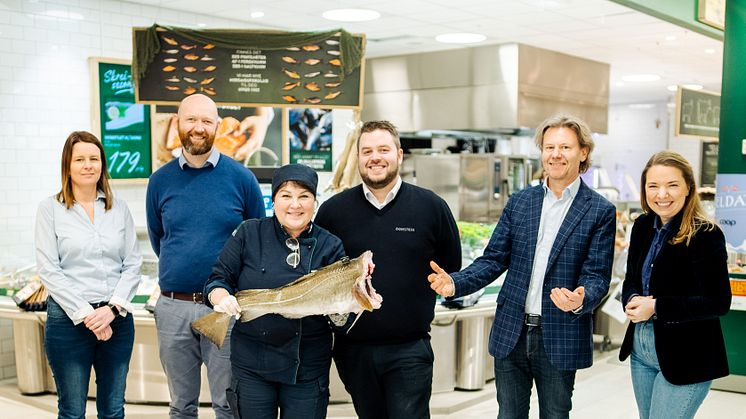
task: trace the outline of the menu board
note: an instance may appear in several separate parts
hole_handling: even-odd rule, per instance
[[[715,187],[718,165],[719,142],[702,142],[701,163],[701,173],[700,186],[706,186]]]
[[[106,154],[108,170],[111,179],[147,179],[151,173],[151,143],[150,111],[149,106],[136,103],[131,77],[131,68],[128,62],[93,58],[89,60],[93,77],[93,129],[102,142]]]
[[[677,98],[676,136],[683,135],[700,137],[719,138],[720,111],[720,95],[716,93],[699,90],[692,90],[679,87]]]
[[[189,94],[202,93],[211,97],[219,104],[234,105],[297,107],[356,108],[361,106],[362,98],[361,65],[348,74],[343,76],[339,36],[301,46],[270,50],[262,50],[249,45],[243,48],[225,48],[209,43],[202,43],[178,35],[167,30],[159,30],[157,34],[161,48],[138,82],[137,91],[137,102],[163,104],[176,104]],[[146,29],[135,28],[134,35],[135,48],[142,48],[147,39]],[[363,36],[356,36],[352,38],[362,46]]]

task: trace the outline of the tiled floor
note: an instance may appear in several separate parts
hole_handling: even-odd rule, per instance
[[[638,418],[629,377],[629,367],[616,360],[616,352],[599,354],[592,368],[579,371],[577,376],[571,417],[575,419],[629,419]],[[494,388],[492,383],[488,383],[483,390],[475,392],[457,391],[433,395],[431,402],[431,410],[435,419],[479,419],[496,417],[497,404],[494,398]],[[0,417],[8,419],[55,419],[56,396],[52,395],[32,396],[23,396],[18,393],[14,380],[0,381]],[[746,394],[735,393],[712,390],[697,414],[697,419],[746,419]],[[167,406],[133,405],[126,405],[127,418],[138,419],[165,418],[168,411]],[[349,404],[329,406],[329,418],[348,419],[355,418],[354,411]],[[538,406],[535,394],[531,406],[531,418],[538,418]],[[215,418],[209,408],[205,407],[201,409],[200,418]],[[95,418],[95,402],[89,402],[87,418]]]

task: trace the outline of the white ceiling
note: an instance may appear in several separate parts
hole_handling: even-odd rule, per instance
[[[269,28],[294,31],[326,30],[341,27],[353,33],[364,33],[367,37],[366,57],[377,57],[464,47],[437,43],[434,38],[438,34],[453,32],[477,32],[487,36],[486,40],[476,45],[519,42],[611,64],[611,103],[639,103],[670,100],[674,95],[665,88],[672,84],[702,84],[706,90],[720,92],[722,72],[722,42],[605,0],[333,0],[129,0],[134,3],[145,4],[165,9],[157,16],[168,16],[166,9],[190,11],[206,16],[205,21],[194,23],[214,27],[208,16],[213,16],[246,22],[245,28]],[[330,9],[354,7],[378,10],[382,16],[379,20],[357,23],[344,23],[328,21],[321,17],[321,13]],[[655,82],[621,83],[622,75],[651,73],[661,75],[661,80]],[[256,19],[249,16],[254,11],[264,12],[264,17]],[[706,48],[715,53],[705,53]]]

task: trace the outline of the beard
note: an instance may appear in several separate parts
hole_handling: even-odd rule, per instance
[[[214,142],[215,136],[215,132],[208,132],[206,129],[204,133],[205,140],[201,145],[195,145],[192,141],[190,136],[193,131],[184,131],[178,126],[178,133],[184,150],[192,155],[203,155],[209,152],[212,148]]]
[[[380,179],[375,180],[370,178],[365,171],[361,171],[360,175],[363,182],[371,189],[379,189],[383,188],[388,185],[395,180],[398,175],[398,165],[394,166],[390,165],[384,177]]]

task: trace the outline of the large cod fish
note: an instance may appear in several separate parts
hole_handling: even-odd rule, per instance
[[[270,313],[279,314],[287,318],[295,319],[311,315],[328,315],[354,313],[360,313],[364,310],[369,311],[380,308],[382,298],[371,285],[371,274],[374,266],[371,251],[367,251],[355,259],[344,258],[330,265],[303,276],[289,284],[273,289],[254,289],[239,291],[235,296],[241,308],[241,322],[247,322]],[[225,313],[213,312],[193,322],[192,328],[206,337],[219,347],[223,345],[232,316]]]

